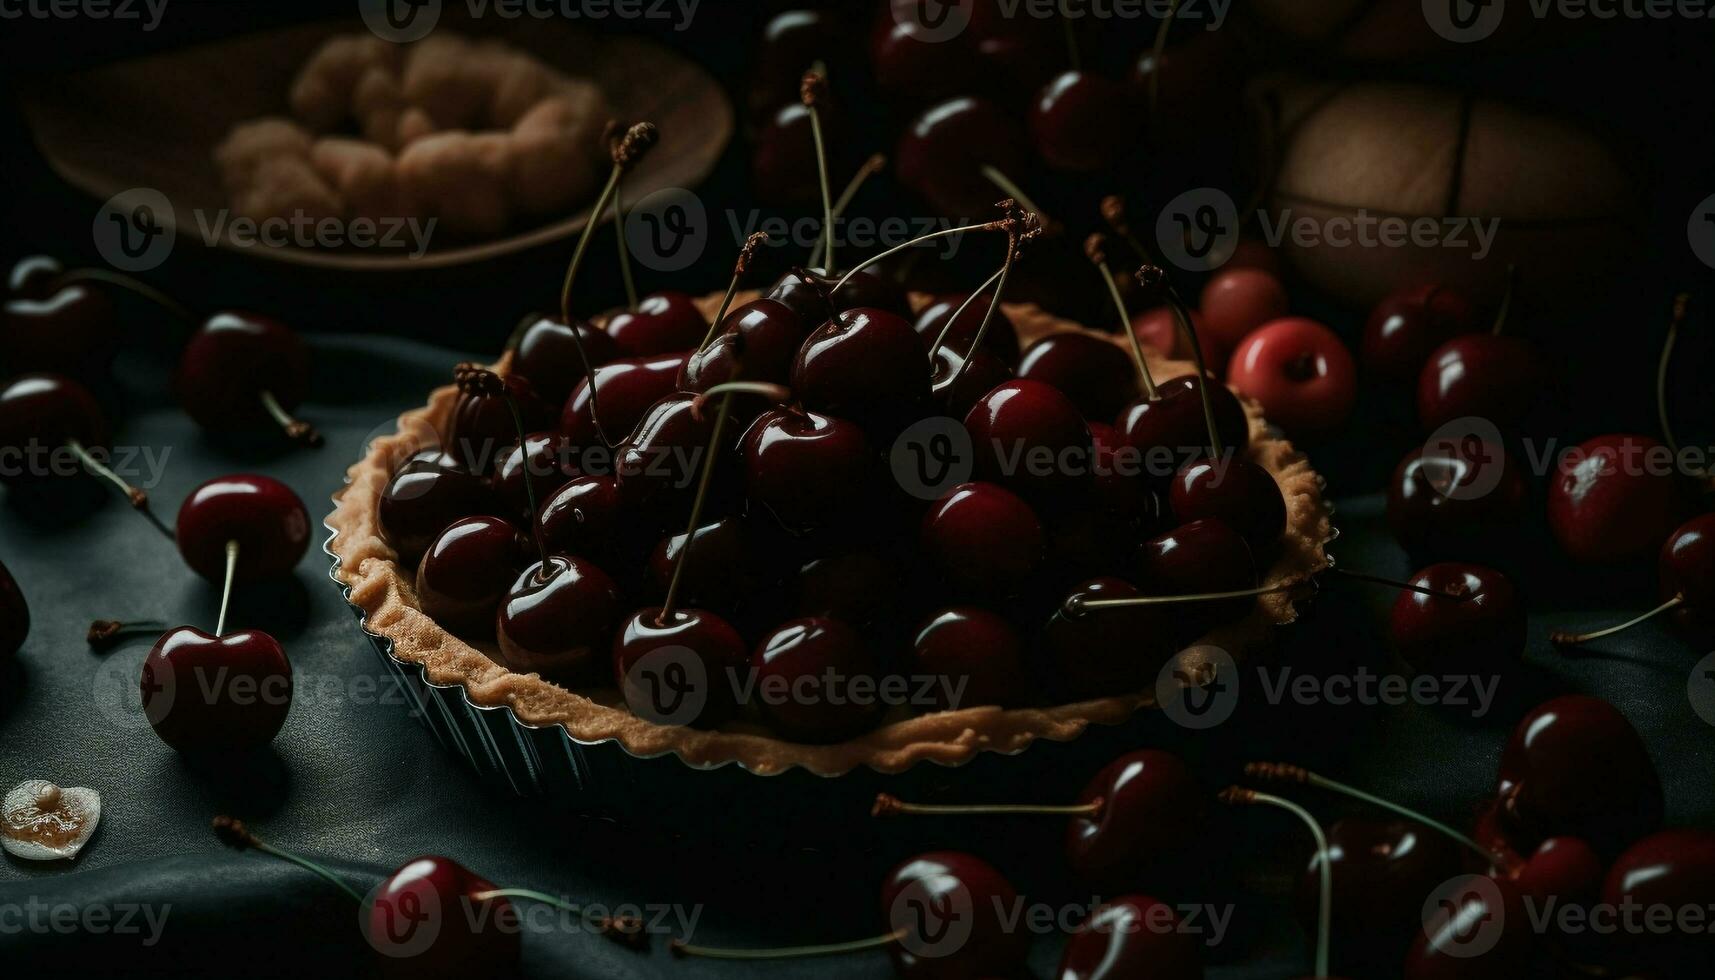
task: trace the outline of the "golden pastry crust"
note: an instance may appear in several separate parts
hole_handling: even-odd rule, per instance
[[[401,568],[378,523],[378,501],[395,468],[413,452],[439,443],[459,394],[450,384],[433,392],[427,405],[401,416],[397,434],[375,440],[365,457],[351,467],[327,524],[335,533],[328,546],[339,562],[334,576],[349,589],[349,601],[363,613],[365,629],[391,640],[395,658],[422,666],[430,683],[463,686],[472,702],[485,706],[508,705],[523,723],[539,726],[561,725],[579,742],[615,741],[633,756],[649,757],[672,753],[694,767],[709,768],[733,762],[762,775],[799,767],[830,777],[864,766],[886,773],[899,772],[925,760],[953,766],[985,751],[1016,754],[1038,739],[1070,741],[1092,724],[1117,724],[1153,702],[1153,691],[1048,707],[1009,709],[987,706],[911,716],[901,708],[864,736],[833,745],[807,745],[783,740],[744,720],[711,731],[655,725],[629,713],[616,690],[571,691],[531,674],[515,674],[499,663],[493,645],[473,646],[449,634],[417,608],[413,570]],[[1263,576],[1269,586],[1303,582],[1330,564],[1322,546],[1334,535],[1318,477],[1302,454],[1268,431],[1256,402],[1241,398],[1251,426],[1250,458],[1275,476],[1287,500],[1288,527],[1279,557]],[[1241,660],[1270,646],[1275,628],[1297,618],[1292,593],[1261,595],[1248,617],[1212,630],[1197,642],[1221,647]],[[1003,304],[1025,344],[1046,334],[1085,329],[1028,304]],[[1161,380],[1193,372],[1192,364],[1150,357],[1151,368]],[[707,316],[719,305],[719,294],[698,301]],[[495,368],[503,372],[511,365],[507,354]],[[757,294],[736,296],[741,303]],[[928,298],[913,296],[915,306]]]

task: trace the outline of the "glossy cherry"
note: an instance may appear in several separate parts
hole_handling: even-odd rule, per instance
[[[174,382],[177,398],[187,414],[205,430],[224,433],[256,431],[277,425],[290,437],[314,445],[321,441],[313,429],[290,415],[302,402],[309,386],[310,358],[308,347],[295,332],[273,318],[249,312],[222,311],[208,318],[183,348]]]
[[[1463,852],[1450,839],[1415,822],[1397,819],[1344,818],[1329,826],[1327,859],[1332,876],[1333,909],[1331,950],[1335,964],[1345,975],[1357,977],[1385,975],[1396,968],[1423,924],[1423,903],[1441,885],[1461,872]],[[1300,879],[1297,904],[1302,922],[1315,922],[1316,896],[1319,892],[1322,855],[1315,854]]]
[[[1360,361],[1367,377],[1378,383],[1393,386],[1415,382],[1432,352],[1454,337],[1478,330],[1470,302],[1459,292],[1440,285],[1404,287],[1388,294],[1373,308],[1366,323],[1360,346]]]
[[[1444,444],[1414,448],[1398,463],[1388,483],[1386,511],[1388,526],[1394,537],[1407,551],[1416,556],[1474,557],[1503,553],[1509,541],[1516,547],[1517,532],[1526,515],[1530,489],[1524,471],[1503,446],[1471,438],[1462,444]]]
[[[1192,359],[1189,339],[1180,328],[1178,321],[1171,308],[1164,305],[1153,307],[1132,317],[1132,329],[1142,343],[1164,356],[1182,360]],[[1217,372],[1225,368],[1227,361],[1226,350],[1205,327],[1207,323],[1200,311],[1188,310],[1205,362],[1209,369]]]
[[[1268,271],[1246,267],[1223,267],[1206,282],[1200,296],[1199,311],[1207,331],[1222,348],[1233,351],[1251,333],[1263,325],[1287,316],[1289,309],[1287,293],[1279,278]]]
[[[1192,520],[1145,541],[1137,548],[1136,581],[1148,595],[1189,595],[1247,590],[1257,586],[1258,570],[1251,549],[1242,535],[1220,519]],[[1256,603],[1254,597],[1201,602],[1175,607],[1170,619],[1174,638],[1181,642],[1195,639],[1216,623],[1239,618]]]
[[[905,938],[888,946],[900,976],[913,980],[964,980],[1012,974],[1024,960],[1030,935],[1007,920],[1020,899],[1016,890],[996,868],[967,853],[939,850],[910,858],[893,869],[884,880],[880,895],[881,910],[890,932],[905,931]]]
[[[1115,423],[1127,445],[1138,453],[1150,476],[1158,482],[1165,482],[1188,454],[1207,453],[1209,437],[1201,394],[1195,376],[1184,375],[1157,384],[1156,399],[1140,397],[1127,404],[1119,413]],[[1236,396],[1224,385],[1212,382],[1208,389],[1216,426],[1223,448],[1241,451],[1249,445],[1249,421]]]
[[[1588,841],[1600,853],[1611,855],[1660,827],[1663,811],[1662,785],[1641,738],[1622,713],[1606,701],[1585,695],[1567,695],[1542,703],[1518,722],[1502,754],[1497,783],[1499,826],[1516,849],[1530,849],[1547,837],[1573,835]]]
[[[533,516],[530,509],[531,489],[538,501],[545,500],[578,475],[582,454],[575,455],[566,438],[558,431],[549,430],[530,433],[522,444],[515,443],[499,457],[492,482],[495,493],[508,515],[527,522]]]
[[[590,378],[580,380],[565,403],[560,419],[560,429],[574,452],[602,446],[602,434],[617,444],[626,440],[651,407],[675,390],[680,373],[688,359],[688,354],[678,353],[615,360],[595,369],[595,405],[601,413],[598,421],[592,411]]]
[[[30,611],[26,600],[14,577],[4,564],[0,562],[0,662],[16,654],[28,636],[31,624]]]
[[[1458,419],[1470,417],[1483,419],[1506,432],[1524,421],[1541,396],[1543,386],[1541,356],[1532,344],[1516,336],[1476,333],[1455,337],[1434,350],[1420,372],[1417,390],[1417,414],[1422,431],[1428,433]]]
[[[61,375],[38,373],[12,378],[0,392],[0,450],[11,456],[12,464],[0,468],[0,477],[13,486],[44,478],[45,469],[25,464],[39,451],[60,449],[74,442],[90,450],[106,448],[109,439],[107,424],[93,395],[80,383]]]
[[[988,350],[975,350],[968,358],[944,344],[935,352],[931,369],[931,401],[935,409],[954,419],[964,418],[981,398],[996,387],[1013,379],[1013,372]]]
[[[402,976],[459,977],[515,968],[521,956],[520,916],[506,896],[489,896],[497,887],[449,858],[427,855],[410,859],[380,883],[366,903],[367,940],[382,954],[380,959],[386,973]]]
[[[923,552],[953,587],[980,595],[1005,595],[1021,586],[1042,561],[1045,546],[1041,521],[1027,502],[998,484],[971,481],[949,489],[924,515],[919,539]]]
[[[1676,530],[1663,545],[1658,561],[1658,572],[1663,600],[1677,597],[1681,600],[1676,615],[1682,625],[1696,630],[1715,625],[1715,514],[1704,513],[1692,518]]]
[[[1086,70],[1068,70],[1048,81],[1033,99],[1026,116],[1029,134],[1037,154],[1051,170],[1069,173],[1090,173],[1114,167],[1135,144],[1140,134],[1133,121],[1138,117],[1135,88]]]
[[[511,372],[528,381],[542,402],[550,406],[562,406],[586,373],[577,345],[581,341],[592,366],[607,364],[620,356],[618,347],[610,333],[582,320],[576,321],[577,338],[573,336],[573,327],[553,317],[543,316],[531,323],[520,336],[512,355]]]
[[[965,416],[964,425],[971,438],[975,455],[974,472],[979,479],[999,483],[1032,501],[1047,502],[1076,498],[1090,487],[1090,466],[1078,464],[1093,461],[1094,445],[1089,429],[1075,404],[1061,390],[1041,381],[1019,379],[1003,383],[982,397]],[[1058,465],[1063,458],[1075,467],[1063,473]]]
[[[896,613],[902,601],[904,576],[897,560],[885,552],[874,550],[858,550],[811,559],[801,565],[790,583],[792,609],[796,616],[830,616],[862,629]]]
[[[826,526],[850,517],[853,509],[872,486],[876,467],[872,443],[856,423],[821,412],[779,408],[763,413],[746,432],[740,446],[747,498],[753,504],[766,509],[783,526],[797,531]]]
[[[626,620],[614,638],[613,652],[614,678],[633,714],[655,723],[711,728],[729,719],[737,710],[736,680],[749,665],[749,653],[741,636],[728,622],[716,614],[697,608],[680,608],[665,616],[660,606],[642,608]]]
[[[1093,485],[1096,499],[1103,508],[1117,515],[1145,515],[1153,517],[1156,503],[1144,500],[1152,491],[1147,469],[1148,461],[1129,447],[1118,429],[1105,423],[1092,421],[1088,424],[1095,449],[1097,464]]]
[[[617,477],[612,475],[585,475],[573,479],[541,502],[541,513],[536,522],[536,530],[548,551],[583,556],[599,562],[611,562],[618,558],[627,525],[627,510]]]
[[[617,313],[606,323],[606,330],[623,357],[646,357],[690,350],[699,344],[708,328],[708,323],[689,295],[678,291],[667,290],[646,295],[640,298],[635,308]]]
[[[1016,180],[1025,170],[1029,149],[1023,128],[996,105],[979,98],[961,96],[929,107],[908,125],[897,142],[894,158],[897,178],[944,216],[974,216],[990,210],[999,193],[994,184],[983,175],[982,168],[987,165]]]
[[[740,379],[785,384],[790,378],[791,367],[807,333],[804,319],[781,301],[763,298],[735,307],[723,321],[721,333],[706,347],[693,353],[686,363],[679,387],[684,391],[700,393],[717,384]]]
[[[929,23],[925,10],[909,0],[886,0],[876,15],[869,43],[870,67],[878,87],[890,98],[901,102],[916,103],[949,95],[960,90],[981,75],[972,38],[964,25],[949,38]]]
[[[0,363],[5,363],[7,373],[50,371],[84,375],[105,367],[119,345],[120,331],[112,303],[107,296],[86,283],[58,283],[63,270],[57,261],[43,255],[23,258],[11,271],[4,305],[0,312]]]
[[[1259,465],[1241,457],[1214,459],[1203,457],[1181,465],[1174,475],[1169,492],[1169,505],[1175,517],[1182,522],[1211,518],[1223,521],[1243,536],[1255,554],[1269,555],[1277,548],[1286,526],[1286,507],[1284,497],[1272,474]]]
[[[416,593],[421,610],[448,630],[464,637],[487,640],[493,636],[496,610],[521,569],[529,561],[530,545],[513,524],[497,517],[470,517],[458,520],[443,530],[428,547],[416,571]]]
[[[452,418],[449,424],[451,453],[466,469],[485,475],[490,474],[519,439],[508,399],[518,408],[527,433],[553,427],[554,407],[545,402],[530,381],[518,373],[508,373],[502,380],[507,397],[494,394],[462,392],[455,404]]]
[[[754,684],[750,703],[776,732],[793,741],[816,743],[835,742],[850,738],[870,725],[879,707],[874,699],[853,695],[865,687],[872,688],[878,669],[874,656],[854,628],[828,616],[790,620],[776,628],[759,643],[749,659]]]
[[[570,679],[585,675],[607,654],[611,635],[619,615],[619,590],[608,574],[586,558],[551,554],[546,560],[533,563],[516,578],[501,603],[495,622],[500,655],[509,668],[519,673],[536,672]]]
[[[946,331],[943,343],[962,353],[970,349],[992,297],[986,293],[967,305],[970,294],[950,294],[938,297],[919,311],[913,325],[926,348]],[[998,308],[983,336],[983,347],[1007,366],[1016,365],[1020,350],[1016,327],[1004,311]],[[947,324],[962,305],[964,309],[949,331]]]
[[[1517,886],[1505,878],[1490,878],[1483,888],[1474,886],[1441,900],[1455,906],[1425,921],[1405,958],[1402,980],[1510,980],[1531,974],[1536,936],[1531,927],[1530,910]]]
[[[791,387],[806,409],[846,418],[879,435],[893,432],[921,415],[929,398],[929,377],[925,366],[927,350],[907,320],[884,310],[857,307],[813,331],[805,341],[791,369]]]
[[[1396,650],[1417,672],[1441,676],[1496,676],[1519,664],[1525,647],[1527,628],[1525,607],[1510,581],[1498,571],[1478,565],[1450,562],[1431,565],[1411,576],[1410,585],[1439,592],[1439,596],[1401,589],[1391,610],[1389,632]]]
[[[683,600],[690,605],[729,612],[755,596],[762,585],[754,571],[761,563],[745,520],[737,517],[727,517],[699,525],[691,535],[681,532],[661,538],[648,559],[648,570],[652,584],[664,594],[669,587],[676,566],[688,541],[690,553],[682,558],[686,563],[681,589]]]
[[[1608,871],[1601,895],[1605,907],[1633,911],[1634,916],[1656,915],[1658,925],[1650,926],[1648,918],[1623,923],[1616,939],[1615,961],[1630,967],[1646,967],[1664,977],[1694,976],[1706,970],[1715,946],[1705,923],[1687,928],[1688,919],[1681,917],[1690,909],[1707,909],[1715,898],[1715,833],[1700,828],[1668,829],[1641,839],[1620,854]],[[1652,910],[1673,910],[1674,917],[1668,929],[1659,927],[1661,912]]]
[[[1093,812],[1072,817],[1064,839],[1069,865],[1080,880],[1101,891],[1127,887],[1158,887],[1165,882],[1177,881],[1181,872],[1197,861],[1188,854],[1204,838],[1210,797],[1179,757],[1161,750],[1145,749],[1119,756],[1096,774],[1078,796],[1078,804],[1102,803]]]
[[[1132,362],[1118,345],[1085,333],[1067,332],[1048,335],[1030,345],[1021,356],[1016,371],[1017,377],[1051,385],[1065,393],[1088,419],[1108,420],[1138,394],[1138,381]]]
[[[1198,943],[1193,934],[1184,928],[1172,906],[1144,894],[1123,895],[1099,907],[1070,935],[1060,962],[1059,980],[1120,980],[1137,976],[1164,980],[1202,980],[1204,975]]]
[[[1673,452],[1649,436],[1613,434],[1589,439],[1561,456],[1549,486],[1547,505],[1549,525],[1565,553],[1575,561],[1593,564],[1612,564],[1638,561],[1657,555],[1663,541],[1691,514],[1690,502],[1677,483]]]
[[[1143,606],[1079,611],[1070,603],[1062,603],[1042,630],[1041,647],[1054,682],[1077,701],[1135,693],[1152,687],[1162,666],[1173,651],[1170,618],[1162,607]],[[1073,587],[1067,599],[1096,600],[1132,598],[1141,594],[1131,583],[1112,576],[1090,579]]]
[[[428,449],[409,456],[393,474],[378,500],[378,518],[384,536],[406,566],[413,565],[440,531],[464,516],[497,515],[501,508],[489,482],[471,472],[451,454],[438,449]]]
[[[1235,347],[1227,369],[1227,382],[1240,392],[1260,402],[1268,419],[1300,439],[1325,437],[1341,427],[1350,415],[1356,396],[1356,373],[1352,358],[1340,338],[1320,323],[1303,317],[1290,317],[1269,322],[1251,332]]]
[[[293,689],[291,666],[279,642],[265,632],[246,630],[217,635],[189,626],[169,630],[156,641],[144,660],[140,687],[144,714],[157,735],[177,752],[194,755],[220,755],[245,752],[269,743],[283,726],[291,704]]]
[[[714,411],[698,408],[696,395],[674,391],[650,407],[615,456],[620,489],[630,506],[640,515],[646,513],[672,525],[681,520],[683,509],[697,486],[697,475],[713,429]]]
[[[841,313],[861,308],[880,309],[903,317],[910,314],[905,292],[897,285],[868,269],[858,270],[847,279],[844,275],[829,276],[824,269],[804,269],[798,268],[786,273],[769,288],[764,298],[777,301],[799,316],[805,325],[825,324],[830,316],[830,306]],[[842,278],[846,284],[836,292],[830,291]]]
[[[241,474],[213,478],[200,485],[187,496],[177,515],[176,534],[180,554],[193,571],[210,581],[219,583],[224,577],[228,542],[239,543],[235,582],[247,582],[289,574],[303,556],[309,543],[310,523],[304,504],[290,487],[268,476]]]
[[[819,166],[814,152],[813,133],[810,109],[795,99],[781,104],[756,125],[752,138],[751,173],[753,191],[759,200],[768,204],[803,206],[820,203]],[[819,107],[826,127],[834,114],[826,104]]]
[[[945,682],[933,688],[936,709],[943,710],[994,705],[1013,707],[1028,701],[1032,686],[1023,659],[1023,643],[1012,625],[995,613],[973,606],[954,606],[937,611],[921,624],[912,643],[909,673],[914,676],[935,676]]]

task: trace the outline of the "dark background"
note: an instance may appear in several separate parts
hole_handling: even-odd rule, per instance
[[[0,902],[172,902],[167,950],[138,952],[76,936],[0,936],[27,963],[79,951],[138,972],[343,969],[349,911],[344,898],[286,865],[222,850],[203,829],[213,812],[237,811],[273,841],[326,859],[369,883],[415,852],[446,852],[502,884],[533,886],[587,901],[705,905],[699,940],[754,945],[853,938],[876,931],[875,886],[895,860],[928,846],[963,847],[989,858],[1031,895],[1056,904],[1081,900],[1060,869],[1059,825],[1035,822],[876,824],[847,811],[821,813],[814,827],[754,819],[744,831],[697,829],[695,814],[656,814],[690,831],[665,834],[639,819],[591,820],[497,794],[475,781],[395,704],[301,701],[269,758],[237,771],[197,771],[103,706],[136,674],[141,643],[97,659],[80,642],[93,616],[145,616],[207,624],[217,598],[124,508],[96,496],[49,521],[11,501],[0,518],[0,554],[21,580],[37,618],[31,638],[0,684],[0,784],[40,775],[104,791],[105,825],[75,867],[0,863]],[[1373,77],[1417,77],[1552,106],[1609,133],[1635,173],[1645,248],[1613,276],[1606,302],[1569,317],[1523,319],[1522,330],[1540,343],[1559,383],[1545,426],[1567,443],[1601,431],[1654,432],[1653,365],[1673,292],[1707,296],[1711,273],[1685,247],[1686,217],[1715,187],[1715,87],[1708,85],[1712,33],[1699,23],[1623,21],[1557,33],[1543,48],[1427,66],[1351,66],[1298,49],[1239,20],[1254,65]],[[287,480],[318,515],[368,435],[442,381],[461,351],[493,352],[522,313],[552,304],[569,243],[467,268],[374,278],[318,272],[185,244],[147,278],[202,310],[235,305],[277,314],[315,337],[318,377],[306,410],[330,435],[320,453],[235,452],[199,437],[165,397],[166,327],[142,307],[123,306],[138,327],[108,396],[128,442],[175,448],[157,497],[167,507],[214,474],[252,467]],[[1648,573],[1615,575],[1566,567],[1539,530],[1512,568],[1534,610],[1526,663],[1495,715],[1471,723],[1425,707],[1283,710],[1245,719],[1196,749],[1215,788],[1243,757],[1283,755],[1329,767],[1355,782],[1463,825],[1492,786],[1495,759],[1513,720],[1559,690],[1584,690],[1613,700],[1643,733],[1668,786],[1669,823],[1715,826],[1715,734],[1693,714],[1684,691],[1697,652],[1658,626],[1604,643],[1599,654],[1561,658],[1545,641],[1549,629],[1600,624],[1653,601]],[[88,21],[0,21],[0,56],[7,82],[319,16],[352,17],[351,3],[175,3],[157,32]],[[1217,848],[1248,869],[1256,897],[1217,977],[1279,977],[1306,967],[1309,952],[1279,901],[1285,873],[1299,866],[1309,845],[1284,816],[1257,812],[1221,822]],[[98,202],[63,184],[38,157],[11,97],[0,105],[5,222],[0,261],[45,251],[74,264],[97,261],[88,230]],[[1398,577],[1414,567],[1387,536],[1376,490],[1407,442],[1381,412],[1359,411],[1360,422],[1312,452],[1338,503],[1341,564]],[[303,677],[381,677],[314,548],[291,584],[242,598],[240,614],[277,633]],[[740,107],[740,134],[699,194],[746,210],[750,192],[743,109],[751,43],[769,5],[705,0],[688,32],[611,22],[602,29],[647,31],[710,68]],[[527,971],[544,975],[882,975],[882,954],[755,967],[669,962],[659,941],[646,959],[585,935],[528,936]],[[1391,592],[1335,581],[1288,640],[1281,659],[1311,672],[1394,669],[1381,634]],[[1675,370],[1678,431],[1686,443],[1708,444],[1715,410],[1701,382],[1711,362],[1706,314],[1695,313]],[[1154,736],[1128,730],[1089,740],[1033,798],[1063,801],[1124,741]],[[721,287],[731,258],[712,247],[693,268],[670,279],[639,269],[641,284],[701,292]],[[594,247],[584,283],[592,311],[621,300],[610,249]],[[1349,338],[1363,319],[1291,281],[1295,309],[1320,316]],[[859,201],[865,213],[922,213],[884,180]],[[1033,971],[1049,976],[1059,945],[1051,936],[1034,943]],[[1347,809],[1303,793],[1324,817]]]

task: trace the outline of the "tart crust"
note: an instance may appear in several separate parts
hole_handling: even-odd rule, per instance
[[[451,384],[434,390],[425,406],[401,415],[397,434],[378,438],[348,471],[346,486],[334,495],[335,509],[326,522],[334,534],[327,547],[336,559],[334,578],[349,588],[349,602],[363,613],[365,629],[391,640],[393,657],[422,666],[431,684],[462,686],[473,704],[510,707],[521,722],[538,727],[561,725],[578,742],[615,741],[632,756],[651,757],[672,753],[692,767],[711,768],[733,762],[764,776],[799,767],[829,777],[863,766],[885,773],[899,772],[925,760],[955,766],[984,751],[1016,754],[1038,739],[1070,741],[1091,724],[1118,724],[1155,700],[1150,691],[1048,707],[1006,709],[990,706],[914,715],[901,708],[864,736],[831,745],[800,744],[780,739],[758,725],[741,719],[713,731],[656,725],[628,712],[616,688],[574,692],[533,674],[514,673],[501,664],[493,644],[473,645],[448,633],[420,610],[414,590],[414,570],[401,567],[379,528],[378,501],[395,468],[412,453],[439,443],[459,394]],[[1267,428],[1258,403],[1241,396],[1252,434],[1249,457],[1272,473],[1286,498],[1288,521],[1280,554],[1262,578],[1266,586],[1302,583],[1305,588],[1261,595],[1247,617],[1212,630],[1197,642],[1218,647],[1242,662],[1272,645],[1274,628],[1296,620],[1295,601],[1314,589],[1308,579],[1332,564],[1324,548],[1334,535],[1320,480],[1305,456]],[[1123,345],[1124,340],[1092,331],[1029,304],[1003,304],[1024,345],[1051,333],[1081,330]],[[1160,381],[1195,372],[1191,362],[1160,359],[1147,351],[1153,375]],[[707,317],[717,311],[721,293],[698,300]],[[734,305],[756,297],[756,293],[739,293]],[[510,353],[495,368],[504,373],[510,366]],[[913,307],[921,307],[929,297],[912,296]]]

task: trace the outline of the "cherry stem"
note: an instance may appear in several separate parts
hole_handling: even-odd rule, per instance
[[[684,542],[676,561],[663,604],[656,618],[656,625],[665,625],[672,616],[683,578],[685,568],[694,545],[694,537],[699,524],[712,481],[714,466],[729,415],[734,389],[728,388],[721,392],[721,397],[695,495],[693,499]],[[693,404],[693,414],[697,414],[700,402],[709,393],[705,392]],[[734,382],[729,384],[742,384],[745,382]]]
[[[221,600],[215,632],[217,637],[223,635],[240,551],[240,544],[237,539],[227,541],[225,548],[226,561]]]
[[[1158,26],[1152,45],[1152,56],[1154,68],[1150,75],[1148,96],[1149,102],[1149,115],[1152,120],[1157,116],[1159,99],[1160,82],[1163,66],[1163,58],[1169,33],[1181,6],[1180,0],[1174,0],[1167,15]]]
[[[954,324],[976,300],[983,296],[986,291],[1004,276],[1006,270],[1004,264],[1002,269],[995,272],[960,304],[942,327],[930,349],[930,359],[933,364],[934,355],[944,344]]]
[[[524,898],[544,903],[582,918],[587,923],[596,927],[606,937],[638,948],[647,942],[642,920],[634,916],[593,915],[586,909],[549,893],[527,888],[508,887],[490,889],[470,895],[471,901],[486,902],[503,898]],[[634,938],[642,942],[633,942]]]
[[[1153,288],[1158,291],[1171,308],[1182,332],[1187,336],[1197,370],[1198,386],[1210,442],[1212,458],[1219,459],[1223,456],[1223,448],[1215,421],[1212,400],[1208,391],[1208,374],[1202,351],[1191,316],[1164,269],[1155,265],[1144,265],[1137,273],[1138,280],[1146,289]]]
[[[194,328],[199,323],[190,310],[160,290],[132,277],[98,268],[80,268],[65,272],[58,279],[59,283],[95,282],[115,286],[133,293],[157,305],[187,325]]]
[[[1284,810],[1298,817],[1310,832],[1316,844],[1319,861],[1319,899],[1317,945],[1315,959],[1315,976],[1321,978],[1329,977],[1333,883],[1328,841],[1322,827],[1309,812],[1297,803],[1280,797],[1233,785],[1216,797],[1225,803],[1237,805],[1265,805]]]
[[[1684,604],[1684,595],[1677,594],[1650,610],[1622,623],[1599,630],[1583,633],[1574,633],[1559,631],[1551,633],[1550,642],[1556,646],[1573,646],[1621,632],[1663,613],[1679,607]]]
[[[908,803],[886,793],[879,793],[875,799],[871,812],[872,817],[903,815],[951,815],[955,816],[994,815],[1094,816],[1100,813],[1106,801],[1100,796],[1085,804],[1061,805],[1013,804],[983,804],[943,805]]]
[[[1664,441],[1676,458],[1680,457],[1680,446],[1670,424],[1667,392],[1669,369],[1680,326],[1684,323],[1690,298],[1689,293],[1680,293],[1675,298],[1670,321],[1657,367],[1656,392],[1658,419]],[[1707,471],[1697,474],[1707,478]]]
[[[1006,287],[1007,279],[1019,253],[1020,237],[1015,230],[1009,236],[1006,255],[987,310],[963,358],[948,383],[948,391],[953,390],[964,373],[968,370],[976,352],[980,349],[988,329],[996,314]]]
[[[1472,597],[1470,593],[1456,594],[1370,574],[1351,571],[1335,567],[1329,567],[1324,571],[1354,580],[1383,585],[1424,595],[1460,602],[1467,601]]]
[[[1180,603],[1224,600],[1251,597],[1294,590],[1310,583],[1300,580],[1273,586],[1265,586],[1243,590],[1164,596],[1145,596],[1105,599],[1087,599],[1081,593],[1068,597],[1062,608],[1070,616],[1076,618],[1089,611],[1099,611],[1108,609],[1176,604]]]
[[[591,217],[579,238],[562,284],[560,300],[561,320],[569,327],[589,386],[591,419],[598,436],[609,449],[616,445],[606,434],[601,424],[597,395],[597,376],[571,313],[572,291],[599,216],[604,213],[613,200],[622,177],[647,151],[658,139],[658,130],[651,123],[637,123],[613,143],[611,152],[613,164],[609,177],[590,213]]]
[[[215,835],[225,843],[238,850],[254,849],[294,864],[319,876],[339,888],[361,906],[365,899],[330,870],[301,856],[273,847],[251,833],[243,822],[229,816],[222,815],[214,818],[212,826]]]
[[[77,438],[66,439],[65,445],[78,459],[81,465],[93,475],[114,485],[133,508],[141,513],[164,535],[171,540],[176,536],[153,512],[149,505],[149,499],[145,491],[130,484],[99,460]]]
[[[264,408],[290,439],[310,447],[320,447],[324,442],[323,437],[315,427],[294,417],[283,408],[273,393],[268,390],[262,390],[258,395]]]
[[[1081,70],[1081,62],[1079,46],[1077,41],[1075,27],[1070,17],[1061,16],[1061,20],[1064,38],[1067,49],[1069,67],[1074,71]]]
[[[870,177],[884,169],[886,164],[886,157],[878,153],[869,157],[849,181],[833,204],[833,217],[838,219],[850,204],[860,188]],[[817,268],[822,255],[823,242],[819,238],[812,249],[808,262],[809,267]],[[825,273],[830,274],[835,270],[824,268]]]
[[[817,164],[824,219],[822,236],[827,266],[830,275],[834,266],[834,211],[822,124],[819,109],[828,89],[824,65],[819,61],[801,78],[800,99],[809,112]]]
[[[162,633],[168,628],[165,622],[149,620],[131,622],[112,620],[93,620],[86,634],[86,641],[91,648],[100,651],[106,650],[117,644],[126,634],[139,633]]]
[[[1121,237],[1136,254],[1140,262],[1155,264],[1154,256],[1133,233],[1127,215],[1123,198],[1118,195],[1108,195],[1100,202],[1100,211],[1105,221],[1113,232]]]
[[[837,281],[829,291],[830,296],[842,287],[861,270],[886,258],[915,246],[945,237],[972,232],[1007,230],[1014,222],[1014,218],[1012,216],[984,223],[934,231],[883,251],[862,261]]]
[[[1107,264],[1105,240],[1098,232],[1086,239],[1086,254],[1102,277],[1119,319],[1120,330],[1129,340],[1129,349],[1147,400],[1153,402],[1160,400],[1156,387],[1148,367],[1141,343],[1131,323],[1129,314],[1115,280]]]
[[[701,351],[713,340],[732,303],[740,282],[754,257],[756,249],[767,241],[767,233],[757,232],[749,236],[741,248],[735,263],[734,270],[725,294],[716,314],[709,324],[709,328],[696,350]]]
[[[699,421],[703,418],[703,409],[709,398],[715,395],[738,392],[760,395],[778,404],[786,404],[792,402],[793,394],[787,386],[770,382],[737,380],[720,383],[712,386],[695,397],[692,404],[693,417]]]
[[[1490,332],[1497,336],[1501,334],[1508,318],[1514,299],[1518,277],[1516,264],[1509,264],[1507,268],[1507,275],[1506,284],[1502,299]]]
[[[638,298],[624,226],[625,218],[622,189],[616,186],[612,206],[620,272],[625,294],[627,298],[627,309],[634,311],[638,308]]]
[[[835,955],[884,947],[901,941],[910,934],[908,929],[902,928],[884,935],[840,943],[768,949],[733,949],[699,946],[677,939],[670,942],[669,949],[673,956],[737,960],[770,960]]]
[[[1352,798],[1376,806],[1433,829],[1477,854],[1492,867],[1501,868],[1506,863],[1496,854],[1466,835],[1443,823],[1413,810],[1357,788],[1323,776],[1302,767],[1284,763],[1252,762],[1244,765],[1245,776],[1272,782],[1291,782],[1312,786]]]
[[[979,169],[980,173],[1004,193],[1018,202],[1023,208],[1040,216],[1045,214],[1023,190],[1003,172],[989,164],[982,164]]]

